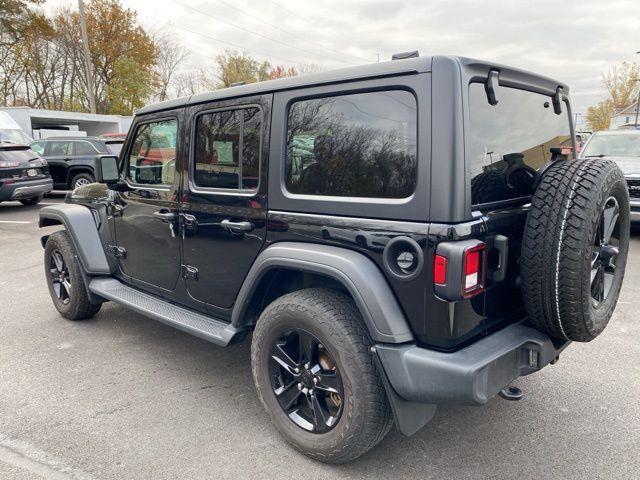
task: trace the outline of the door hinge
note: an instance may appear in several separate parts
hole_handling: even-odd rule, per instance
[[[125,259],[127,254],[126,253],[126,248],[115,245],[108,244],[107,247],[107,251],[116,258],[121,259]]]
[[[185,279],[197,280],[198,278],[198,269],[195,267],[188,265],[182,265],[182,277]]]

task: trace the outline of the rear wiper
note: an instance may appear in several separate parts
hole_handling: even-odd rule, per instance
[[[585,158],[602,158],[606,156],[605,154],[600,154],[596,155],[586,155]]]

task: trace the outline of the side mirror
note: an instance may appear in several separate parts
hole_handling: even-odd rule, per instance
[[[110,155],[102,155],[98,160],[98,165],[97,165],[99,172],[97,172],[97,178],[99,179],[100,183],[104,183],[108,184],[115,183],[119,180],[118,163],[118,157]]]

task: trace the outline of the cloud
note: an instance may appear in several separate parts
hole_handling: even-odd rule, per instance
[[[376,61],[378,53],[383,60],[389,59],[392,53],[418,49],[423,54],[441,53],[462,55],[512,65],[561,80],[572,87],[575,111],[581,112],[604,96],[601,74],[613,64],[636,60],[634,52],[640,48],[638,21],[640,17],[640,2],[636,0],[501,0],[370,0],[345,1],[337,0],[223,0],[180,0],[180,2],[240,26],[263,37],[239,29],[179,5],[175,0],[122,0],[124,5],[138,11],[142,20],[158,25],[171,24],[199,32],[192,34],[176,28],[176,33],[193,53],[185,68],[210,68],[216,55],[232,42],[258,58],[286,65],[313,63],[326,69]],[[66,0],[49,0],[46,6],[59,4]],[[238,10],[243,10],[258,18],[251,18]],[[273,28],[257,19],[262,19],[278,28]]]

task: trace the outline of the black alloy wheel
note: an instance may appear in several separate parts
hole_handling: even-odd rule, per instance
[[[606,201],[601,214],[597,230],[594,237],[591,261],[591,295],[593,306],[597,308],[599,305],[607,299],[612,287],[616,272],[616,262],[619,252],[620,238],[619,215],[619,204],[615,197],[610,196]]]
[[[272,345],[269,358],[269,371],[272,389],[281,408],[290,419],[301,428],[312,433],[325,433],[330,430],[338,423],[342,411],[344,395],[343,383],[336,362],[321,342],[313,334],[301,329],[292,329],[283,333]]]
[[[71,285],[70,274],[61,251],[55,250],[50,254],[49,264],[50,276],[54,292],[60,301],[65,305],[69,303],[71,299]]]

